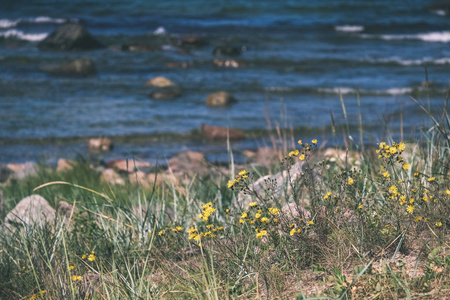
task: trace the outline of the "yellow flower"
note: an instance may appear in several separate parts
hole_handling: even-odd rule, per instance
[[[243,176],[247,174],[247,171],[245,170],[243,170],[238,173],[240,176]]]
[[[301,160],[305,160],[305,155],[303,154],[299,156],[300,161]]]
[[[423,201],[427,202],[428,201],[428,197],[427,196],[423,196],[422,200],[423,198]]]
[[[233,187],[234,183],[235,185],[236,180],[231,181],[230,179],[227,184],[228,189],[229,188]]]
[[[268,208],[269,212],[273,215],[277,215],[280,211],[278,208]]]
[[[83,254],[82,259],[86,259],[87,255],[84,255]]]
[[[264,217],[260,219],[260,223],[261,222],[266,224],[269,223],[269,219],[266,217]]]
[[[294,235],[296,231],[296,228],[292,228],[290,232],[290,236]]]
[[[72,278],[73,281],[76,281],[77,280],[77,276],[75,275],[73,275]]]
[[[184,229],[182,227],[178,226],[176,228],[177,231],[181,231]]]
[[[77,280],[80,281],[82,280],[82,276],[77,276]]]
[[[414,174],[415,177],[419,176],[419,173],[417,172],[415,173]]]
[[[302,140],[298,140],[298,144],[301,145],[302,145]]]
[[[261,217],[261,214],[260,213],[256,213],[255,215],[255,219],[256,217],[257,219]]]
[[[289,157],[294,157],[295,156],[295,152],[293,151],[292,150],[289,154]]]
[[[400,198],[400,205],[404,205],[406,202],[406,196],[404,195],[403,194]]]
[[[448,195],[450,195],[450,190],[448,188],[446,191],[447,196]]]
[[[397,148],[395,147],[391,147],[389,150],[391,154],[393,154],[397,153]]]
[[[398,150],[401,151],[401,152],[405,150],[405,144],[402,142],[401,141],[398,145]]]
[[[422,220],[422,216],[419,216],[413,221],[417,223],[418,222],[421,220]]]
[[[383,148],[387,145],[386,144],[385,142],[381,142],[379,145],[380,150],[381,149],[385,149]]]
[[[383,175],[385,178],[389,178],[390,176],[389,172],[387,171],[386,170],[383,174]]]
[[[163,232],[165,231],[163,230],[162,230],[157,233],[159,234],[157,235],[162,236]],[[86,257],[82,258],[85,259],[85,258]]]
[[[324,197],[324,199],[328,199],[332,194],[331,192],[327,192],[327,193]]]
[[[414,210],[415,209],[413,205],[408,205],[406,210],[407,210],[408,213],[412,214]]]
[[[405,163],[404,165],[403,163],[403,168],[404,170],[408,170],[410,168],[410,164],[409,163]]]
[[[308,224],[310,225],[314,225],[314,222],[313,221],[309,221]]]
[[[93,261],[97,258],[92,254],[91,253],[88,257],[89,262],[90,261]]]
[[[313,139],[312,142],[312,144],[315,144],[313,145],[317,144],[317,139]]]
[[[389,188],[389,192],[393,194],[397,194],[398,190],[396,186],[394,185],[393,185]]]
[[[276,219],[275,217],[273,220],[274,223],[277,223],[278,221],[277,217]]]
[[[438,227],[441,227],[442,225],[442,223],[441,222],[437,222],[434,224]]]
[[[428,179],[428,182],[431,182],[435,180],[437,178],[434,177],[432,177]]]
[[[415,202],[416,201],[412,198],[410,198],[409,203],[411,204]]]
[[[69,270],[72,270],[76,267],[72,265],[73,266],[69,266]]]
[[[254,207],[258,205],[258,203],[256,202],[252,202],[248,205],[251,207]]]
[[[362,209],[363,207],[362,203],[361,205],[358,206],[358,209]]]
[[[349,178],[347,181],[348,186],[349,185],[352,185],[354,182],[353,178]]]
[[[203,210],[204,210],[211,206],[212,204],[212,202],[209,202],[207,203],[201,207]]]
[[[244,211],[241,215],[241,219],[243,219],[247,218],[248,214],[248,213]]]
[[[239,222],[241,224],[245,223],[246,222],[242,219],[240,219]]]
[[[267,231],[265,230],[261,230],[260,232],[256,234],[256,236],[259,240],[260,239],[267,234]]]
[[[212,224],[210,224],[206,226],[208,229],[214,227],[214,225]]]

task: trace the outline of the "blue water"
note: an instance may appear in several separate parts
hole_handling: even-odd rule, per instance
[[[364,127],[364,144],[384,138],[388,129],[399,140],[401,123],[405,137],[417,135],[420,129],[430,124],[426,116],[410,96],[425,101],[437,115],[445,99],[450,76],[450,16],[443,11],[432,11],[425,8],[434,1],[346,1],[330,0],[310,2],[302,1],[180,1],[119,0],[113,1],[7,1],[0,2],[0,162],[42,159],[52,161],[59,157],[69,157],[86,153],[86,137],[108,136],[117,142],[114,151],[104,155],[105,160],[133,155],[153,161],[187,150],[205,151],[213,160],[226,159],[226,143],[207,143],[196,134],[202,124],[241,128],[246,130],[248,138],[232,146],[237,151],[266,143],[263,138],[252,138],[256,130],[268,128],[267,115],[272,119],[272,127],[294,128],[297,138],[317,137],[330,145],[342,143],[342,131],[349,123],[350,133],[358,142],[358,115],[362,115]],[[108,47],[102,50],[73,52],[40,51],[35,45],[66,20],[82,22],[93,35]],[[41,68],[64,63],[80,57],[87,57],[95,62],[99,74],[92,77],[77,79],[50,75]],[[204,45],[182,49],[175,44],[162,44],[160,50],[137,52],[121,51],[121,45],[128,43],[147,43],[162,37],[154,33],[163,31],[173,40],[186,35],[198,35],[205,41]],[[145,81],[156,76],[166,76],[182,88],[182,96],[173,100],[160,101],[149,99]],[[244,66],[237,68],[216,67],[213,63],[213,48],[219,45],[231,45],[247,49],[240,56],[232,58]],[[233,94],[240,102],[226,108],[211,108],[204,105],[207,94],[224,89]],[[330,111],[332,110],[339,138],[332,135]],[[189,63],[189,68],[168,67],[168,63]],[[344,117],[339,91],[344,101],[348,119]],[[425,68],[431,85],[426,86]],[[357,90],[360,96],[360,107],[357,103]]]

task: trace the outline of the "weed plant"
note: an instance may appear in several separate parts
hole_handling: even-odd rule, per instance
[[[358,159],[353,165],[348,158],[355,154],[347,150],[346,160],[323,158],[318,141],[298,141],[296,149],[289,149],[280,165],[282,181],[268,175],[260,188],[255,183],[261,175],[258,170],[249,168],[240,171],[227,182],[224,175],[202,179],[197,178],[177,186],[170,182],[147,189],[131,186],[110,186],[99,181],[97,173],[85,163],[78,164],[73,170],[57,173],[43,167],[38,175],[2,186],[5,202],[2,217],[22,198],[32,193],[40,193],[55,207],[61,199],[73,204],[77,209],[69,215],[60,214],[51,225],[38,223],[27,226],[2,224],[0,239],[0,299],[11,299],[286,299],[361,299],[365,298],[384,299],[440,299],[449,293],[450,275],[449,237],[447,229],[450,225],[449,134],[448,117],[445,112],[443,122],[436,122],[418,142],[385,141],[357,153]]]

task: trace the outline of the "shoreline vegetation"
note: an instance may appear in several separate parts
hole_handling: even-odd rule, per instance
[[[228,167],[211,165],[200,152],[183,152],[168,161],[168,169],[158,169],[146,162],[131,160],[117,160],[103,166],[92,166],[89,162],[60,160],[58,169],[35,165],[35,174],[12,178],[1,185],[0,298],[7,299],[257,299],[358,299],[372,297],[376,299],[444,299],[448,296],[450,280],[450,237],[448,233],[450,206],[449,131],[444,122],[437,123],[416,142],[385,141],[356,152],[357,145],[349,144],[348,150],[321,149],[321,140],[300,140],[286,151],[265,149],[266,153],[253,152],[255,160],[244,165],[235,164],[231,150]],[[442,120],[449,120],[445,108]]]

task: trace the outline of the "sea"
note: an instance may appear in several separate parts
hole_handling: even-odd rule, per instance
[[[116,145],[112,151],[94,155],[103,160],[131,158],[164,164],[167,159],[182,151],[202,151],[212,162],[227,163],[232,152],[234,159],[241,160],[243,150],[274,145],[284,138],[292,148],[296,140],[317,138],[321,146],[371,145],[384,140],[403,140],[420,138],[432,125],[430,115],[442,116],[450,78],[450,17],[448,10],[429,8],[433,1],[363,0],[282,1],[268,0],[191,0],[158,1],[154,0],[0,0],[0,162],[44,161],[53,165],[58,158],[89,157],[86,141],[91,137],[110,137]],[[105,49],[86,51],[42,51],[36,45],[64,22],[81,22],[96,39],[106,45]],[[45,71],[47,67],[63,64],[79,58],[90,58],[99,72],[93,76],[78,78],[52,75]],[[149,97],[150,89],[144,83],[157,76],[163,76],[175,82],[181,89],[180,97],[169,100],[154,100]],[[205,140],[200,133],[202,124],[243,129],[246,135],[244,140],[232,142]],[[172,42],[141,51],[126,51],[123,44],[182,39],[189,36],[199,38],[202,42],[186,49]],[[205,105],[207,94],[226,90],[239,101],[228,107],[210,107]],[[240,55],[231,57],[214,55],[214,49],[219,46],[228,46],[240,49]],[[228,66],[218,66],[213,60],[229,61]]]

